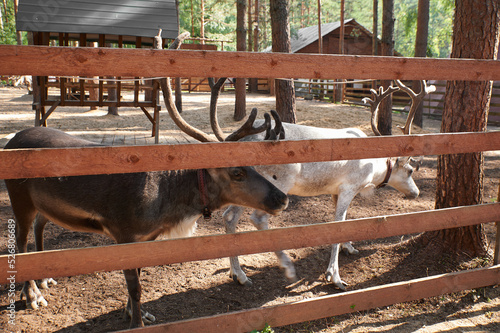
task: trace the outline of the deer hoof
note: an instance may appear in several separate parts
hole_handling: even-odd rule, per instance
[[[342,244],[342,247],[343,251],[345,254],[354,255],[359,253],[359,250],[355,249],[352,244],[353,243],[350,242]]]
[[[44,289],[48,289],[49,287],[49,285],[57,285],[57,283],[54,279],[50,278],[46,278],[42,280],[40,284],[40,288]]]
[[[343,248],[343,250],[344,254],[349,255],[354,255],[359,254],[359,250],[358,250],[354,248],[350,249],[346,248]]]
[[[245,287],[249,287],[253,285],[253,283],[249,277],[244,276],[244,278],[242,282],[237,275],[233,275],[232,277],[233,281]]]
[[[153,324],[156,320],[155,316],[146,311],[141,311],[142,313],[142,318],[144,323],[150,325],[148,324]]]
[[[29,309],[37,310],[39,307],[39,305],[43,306],[47,306],[48,304],[35,284],[35,288],[23,287],[22,292],[21,290],[20,300],[22,301],[25,296],[26,299],[26,307]]]
[[[141,314],[142,320],[144,324],[153,324],[156,320],[155,316],[146,311],[142,310],[141,309]],[[131,309],[127,306],[124,310],[123,319],[126,320],[132,318],[132,314]]]
[[[343,291],[346,291],[346,286],[348,286],[348,284],[339,278],[335,279],[334,280],[333,275],[331,272],[327,272],[326,274],[326,278],[327,282],[332,282],[335,287],[335,288],[339,289]]]

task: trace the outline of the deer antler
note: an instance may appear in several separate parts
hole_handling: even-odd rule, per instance
[[[218,122],[216,114],[217,114],[217,101],[222,87],[227,78],[226,77],[222,78],[219,78],[216,83],[215,83],[213,78],[207,78],[211,89],[210,110],[210,121],[212,129],[215,135],[219,141],[224,141],[223,134]]]
[[[245,123],[236,131],[230,135],[224,140],[222,136],[222,132],[216,118],[216,107],[221,88],[227,78],[220,78],[215,84],[213,79],[209,77],[209,82],[212,91],[211,95],[210,112],[214,114],[211,118],[211,124],[218,141],[236,141],[245,136],[262,132],[271,127],[270,116],[266,114],[264,124],[256,128],[252,126],[257,116],[257,109],[252,110],[251,114]],[[217,142],[213,138],[200,130],[190,125],[182,118],[173,101],[172,92],[169,78],[163,78],[159,80],[163,94],[165,103],[170,116],[176,125],[184,132],[195,139],[202,142]],[[174,42],[170,45],[169,49],[178,49],[184,40],[190,35],[187,31],[177,37]],[[162,49],[161,28],[158,34],[155,38],[155,49]]]
[[[280,118],[278,113],[274,110],[270,110],[271,114],[275,120],[275,128],[271,130],[271,126],[268,127],[266,131],[266,135],[264,139],[265,140],[269,140],[276,141],[280,140],[285,139],[285,132]]]
[[[228,136],[224,141],[237,141],[246,136],[255,134],[260,133],[264,131],[271,126],[270,120],[270,116],[267,114],[264,115],[265,121],[261,126],[257,127],[252,127],[257,115],[257,109],[253,108],[250,115],[245,123],[237,130]]]
[[[423,100],[427,94],[434,92],[437,88],[433,85],[427,86],[426,81],[421,79],[420,84],[420,90],[419,94],[415,94],[415,92],[411,89],[405,85],[399,80],[395,80],[396,84],[400,89],[408,94],[412,100],[411,105],[407,119],[404,127],[397,126],[403,131],[403,134],[407,135],[411,134],[411,127],[418,107]]]
[[[257,115],[257,109],[254,108],[246,122],[237,130],[224,139],[223,137],[223,133],[218,122],[217,115],[217,102],[222,86],[227,78],[221,78],[216,81],[212,78],[208,78],[209,84],[211,88],[210,113],[210,121],[213,132],[219,141],[237,141],[246,136],[266,131],[266,135],[265,140],[272,138],[272,140],[277,140],[279,138],[284,139],[284,130],[278,114],[273,110],[270,112],[275,120],[276,125],[274,130],[271,129],[271,123],[269,114],[264,114],[265,121],[260,127],[252,127]]]
[[[366,97],[361,100],[366,104],[370,104],[372,116],[371,117],[371,125],[372,129],[376,136],[382,136],[378,129],[376,122],[378,118],[378,112],[379,106],[382,100],[393,93],[400,89],[391,85],[384,92],[384,88],[380,85],[378,93],[375,89],[371,89],[372,99]]]
[[[173,100],[172,91],[170,82],[170,78],[163,78],[159,80],[165,103],[170,116],[176,125],[183,131],[187,134],[201,142],[217,142],[205,133],[198,129],[188,124],[180,115],[177,109]],[[174,42],[170,45],[169,49],[178,49],[184,40],[190,35],[188,31],[179,35]],[[161,36],[161,28],[159,34],[155,38],[155,49],[162,49]]]

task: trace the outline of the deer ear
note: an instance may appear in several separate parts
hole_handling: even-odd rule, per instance
[[[395,168],[403,166],[409,162],[410,158],[408,157],[398,157],[395,163],[395,167],[397,167]]]

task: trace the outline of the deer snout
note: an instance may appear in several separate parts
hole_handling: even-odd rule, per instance
[[[409,199],[414,199],[418,197],[419,195],[419,190],[417,187],[416,189],[412,189],[412,190],[404,196]]]
[[[289,201],[288,196],[280,190],[276,189],[270,196],[267,201],[267,213],[274,215],[278,214],[283,210],[287,208]]]

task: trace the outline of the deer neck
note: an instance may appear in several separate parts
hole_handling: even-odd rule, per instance
[[[200,170],[185,170],[183,171],[176,171],[166,172],[164,177],[163,188],[160,195],[165,196],[161,201],[170,203],[165,205],[161,215],[168,219],[171,217],[175,219],[185,216],[202,216],[205,210],[212,211],[218,209],[217,195],[220,190],[207,173]],[[200,174],[203,174],[203,183],[200,179]]]
[[[391,176],[393,167],[392,162],[390,158],[387,158],[386,163],[386,168],[385,175],[382,181],[377,187],[378,189],[387,185]]]

